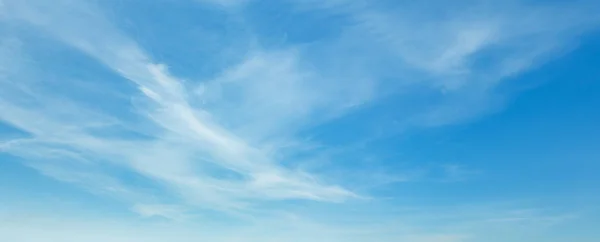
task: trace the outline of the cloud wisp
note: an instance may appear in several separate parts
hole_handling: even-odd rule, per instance
[[[88,55],[136,85],[141,95],[136,96],[135,109],[138,114],[153,125],[143,134],[150,137],[144,139],[104,138],[93,135],[91,129],[110,130],[118,126],[134,130],[137,124],[106,113],[94,113],[66,100],[52,102],[41,87],[34,93],[21,92],[5,96],[3,119],[9,123],[30,133],[33,137],[12,141],[4,145],[4,151],[33,158],[31,153],[22,151],[33,147],[44,156],[51,152],[64,159],[74,156],[84,159],[102,160],[134,171],[174,189],[193,204],[198,204],[225,209],[237,208],[254,199],[303,199],[327,201],[338,201],[355,195],[340,187],[321,184],[314,176],[283,167],[260,147],[247,142],[215,122],[211,114],[190,104],[184,81],[173,76],[164,65],[154,63],[142,49],[114,27],[88,4],[63,1],[44,6],[44,2],[21,3],[15,1],[7,4],[14,18],[20,21],[24,21]],[[243,64],[224,79],[245,79],[261,70],[244,70],[269,67],[269,63],[252,66],[258,57]],[[19,96],[36,100],[36,105],[31,107],[15,103],[9,96]],[[77,20],[70,15],[60,15],[66,9],[76,12],[92,11],[93,14]],[[17,76],[4,79],[5,90],[12,86],[16,89],[26,82],[14,80]],[[71,167],[59,165],[56,169],[67,169],[59,173],[66,176],[75,175]],[[289,71],[285,69],[266,78],[280,78]],[[297,82],[294,76],[288,76],[282,81]],[[104,119],[109,124],[97,128],[93,123],[103,123]],[[280,122],[288,117],[281,115],[273,122]],[[98,32],[85,31],[89,27],[103,30]],[[40,164],[35,166],[41,169],[54,164]],[[282,68],[293,68],[283,63]],[[211,163],[215,172],[210,172]],[[59,114],[56,110],[65,110]],[[45,6],[48,11],[41,11]]]
[[[474,3],[470,1],[421,3],[351,0],[223,1],[218,0],[135,2],[142,9],[182,25],[152,36],[166,41],[144,42],[144,32],[124,25],[143,24],[153,26],[154,22],[117,7],[114,1],[44,0],[0,0],[0,120],[16,134],[0,138],[0,151],[10,154],[42,174],[80,187],[99,196],[107,196],[127,204],[130,210],[145,218],[161,217],[177,222],[194,219],[198,211],[234,214],[252,221],[264,213],[279,217],[279,207],[299,201],[312,201],[305,204],[338,203],[345,208],[354,202],[379,202],[369,189],[409,181],[444,180],[461,181],[475,173],[458,164],[442,166],[441,172],[422,171],[412,173],[389,169],[393,164],[366,168],[353,162],[371,156],[368,143],[412,129],[419,130],[470,121],[501,108],[513,93],[514,77],[543,64],[573,47],[578,38],[599,25],[598,4],[587,2],[537,4],[516,1]],[[215,24],[202,17],[179,16],[161,9],[170,8],[197,8],[241,25],[232,33],[194,27]],[[391,234],[389,240],[468,242],[469,234],[438,232],[433,235]],[[187,68],[170,55],[178,55],[161,49],[190,50],[188,58],[206,65],[206,69]],[[333,237],[356,239],[341,228],[321,226],[318,230]],[[316,230],[312,221],[305,223],[291,215],[285,221],[298,222],[301,231]],[[178,38],[167,35],[177,31],[206,34],[197,40],[188,35]],[[191,51],[196,45],[210,50],[194,56]],[[422,178],[442,172],[448,179]],[[276,8],[286,16],[263,14]],[[379,230],[364,229],[363,239]],[[258,220],[267,227],[278,222]],[[394,231],[393,225],[386,225],[385,232]],[[227,241],[245,241],[234,236]],[[524,216],[524,220],[535,220],[535,216]],[[259,228],[247,234],[265,232]]]

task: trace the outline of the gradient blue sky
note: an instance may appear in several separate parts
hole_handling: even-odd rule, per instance
[[[39,242],[159,242],[223,241],[228,242],[399,242],[600,242],[600,64],[600,1],[588,0],[391,1],[331,0],[0,0],[0,241]]]

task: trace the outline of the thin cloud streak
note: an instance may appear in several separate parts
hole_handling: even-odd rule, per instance
[[[92,136],[84,129],[69,130],[60,142],[52,140],[45,141],[50,145],[63,145],[77,150],[82,153],[93,154],[116,163],[121,163],[140,173],[163,182],[181,192],[184,197],[207,206],[240,207],[239,200],[270,199],[305,199],[327,201],[339,200],[355,195],[339,187],[322,185],[312,176],[290,170],[280,166],[263,152],[216,124],[206,112],[192,108],[188,101],[188,94],[184,90],[183,81],[173,77],[163,65],[153,63],[150,57],[133,42],[113,27],[90,5],[65,1],[54,3],[50,6],[38,1],[30,3],[10,2],[8,6],[14,17],[38,27],[68,44],[85,52],[127,79],[135,83],[147,99],[137,105],[138,110],[159,128],[153,131],[155,140],[136,142],[129,140],[107,140]],[[198,161],[192,158],[199,150],[206,154],[206,160],[242,176],[241,180],[229,180],[217,178],[208,173],[194,174],[193,168]],[[40,120],[49,114],[40,109],[15,108],[11,113],[16,117],[8,121],[14,125],[21,126],[28,120]],[[69,126],[61,116],[49,122],[28,125],[49,133],[56,126]],[[68,14],[60,14],[65,9],[77,13],[93,13],[76,20]],[[33,119],[24,117],[18,112],[27,112],[41,117]],[[91,27],[101,30],[102,36],[85,30]],[[82,123],[75,123],[71,125],[84,126],[91,120],[82,119]],[[49,110],[58,110],[60,105],[45,107]],[[82,113],[76,106],[70,113]],[[42,6],[49,10],[41,11]],[[35,136],[41,132],[33,132]]]
[[[287,42],[274,46],[268,44],[273,36],[257,31],[248,48],[237,53],[239,62],[219,69],[201,80],[187,79],[126,31],[102,11],[111,4],[103,1],[56,0],[3,0],[1,7],[0,23],[11,26],[8,40],[0,43],[0,121],[24,133],[0,140],[0,151],[22,158],[22,162],[46,176],[78,186],[96,195],[109,197],[128,205],[130,211],[148,220],[165,219],[178,225],[195,226],[211,212],[232,216],[254,224],[231,236],[170,227],[164,234],[121,224],[115,227],[132,229],[114,236],[111,222],[86,226],[79,221],[49,226],[56,223],[39,223],[30,228],[17,225],[4,230],[10,238],[38,232],[46,236],[28,237],[33,242],[49,238],[69,241],[69,234],[52,231],[61,227],[77,228],[89,232],[84,240],[145,241],[159,240],[280,241],[366,241],[464,242],[489,227],[483,223],[544,223],[564,220],[533,213],[516,214],[493,208],[481,215],[468,210],[453,214],[417,214],[405,220],[408,213],[393,213],[396,205],[376,203],[402,196],[395,193],[385,198],[370,195],[372,190],[407,182],[468,180],[480,170],[459,164],[445,166],[439,171],[400,171],[376,162],[354,166],[352,162],[365,157],[349,157],[352,150],[360,146],[361,156],[371,152],[365,143],[409,129],[436,127],[468,121],[502,108],[512,93],[499,90],[514,76],[543,64],[571,47],[574,40],[599,24],[600,18],[582,2],[542,7],[516,2],[446,8],[445,4],[389,4],[383,2],[334,0],[318,1],[289,0],[293,19],[307,12],[321,17],[323,25],[340,31],[321,39],[300,43]],[[85,56],[88,61],[109,71],[116,84],[100,83],[97,88],[111,94],[118,92],[125,96],[117,108],[106,110],[92,108],[74,96],[54,92],[50,79],[73,89],[70,73],[53,73],[43,66],[52,59],[36,59],[35,44],[20,40],[32,35],[54,41],[54,45]],[[253,1],[226,1],[202,0],[190,2],[223,7],[250,26]],[[350,138],[326,137],[319,128],[339,128],[338,121],[361,112],[368,113],[339,133],[347,133]],[[289,200],[307,200],[306,207],[335,203],[326,210],[295,211]],[[460,226],[449,228],[435,226],[445,215]],[[400,98],[383,114],[375,111],[391,97]],[[324,217],[341,212],[333,226],[321,221]],[[373,125],[382,132],[360,132],[361,125]],[[439,18],[418,14],[426,9],[441,13]],[[172,44],[185,45],[193,41],[184,39]],[[361,204],[370,206],[358,216]],[[96,228],[106,229],[107,233],[90,232]],[[393,122],[361,122],[367,119]],[[368,221],[379,222],[372,226],[365,225]]]
[[[433,127],[469,121],[500,109],[512,93],[501,93],[498,88],[518,74],[539,66],[571,50],[577,38],[594,29],[600,24],[600,19],[596,13],[600,6],[592,1],[585,1],[530,4],[517,1],[489,2],[453,2],[435,1],[427,3],[407,3],[380,1],[354,1],[350,0],[302,1],[290,0],[300,12],[315,12],[322,18],[329,18],[343,23],[340,38],[328,41],[322,49],[334,58],[328,59],[317,52],[315,59],[320,63],[342,65],[371,79],[384,80],[379,86],[378,94],[410,96],[413,89],[422,90],[423,85],[429,89],[428,94],[436,98],[408,113],[404,112],[397,119],[401,127],[392,128],[401,130],[410,127],[418,126]],[[401,110],[406,106],[414,106],[413,102],[398,105]],[[381,63],[376,68],[370,63]]]

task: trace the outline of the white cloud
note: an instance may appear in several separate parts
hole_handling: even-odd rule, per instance
[[[206,207],[221,209],[239,208],[247,202],[258,199],[306,199],[328,201],[337,201],[354,195],[350,192],[336,186],[323,185],[312,176],[294,171],[279,165],[269,154],[223,127],[213,120],[212,114],[192,106],[184,82],[170,74],[165,66],[154,63],[142,49],[109,23],[92,5],[81,2],[60,1],[47,4],[42,1],[21,2],[13,1],[8,5],[12,13],[10,17],[33,25],[68,44],[84,52],[137,85],[140,91],[146,98],[136,102],[136,110],[155,125],[149,132],[150,140],[131,140],[120,138],[109,139],[92,135],[88,127],[99,120],[119,119],[110,115],[93,113],[67,100],[55,102],[41,89],[27,97],[37,101],[34,107],[16,105],[12,99],[4,100],[3,119],[8,122],[31,133],[34,137],[23,142],[4,147],[6,151],[30,158],[36,158],[19,150],[34,147],[57,146],[58,150],[67,149],[96,162],[105,162],[127,168],[163,183],[166,187],[175,189],[189,203]],[[240,179],[223,178],[202,169],[203,163],[211,164],[239,175]],[[136,123],[129,120],[119,120],[124,126],[135,130]],[[257,71],[249,70],[235,74],[239,80]],[[279,72],[265,78],[285,78],[286,72]],[[66,171],[59,174],[70,174],[71,165],[59,166]],[[6,81],[5,87],[16,86],[16,81]],[[259,68],[272,65],[264,62]],[[278,108],[275,113],[286,111]],[[280,114],[279,119],[288,118]],[[63,113],[55,110],[69,110]],[[98,31],[88,31],[91,27]],[[12,79],[24,77],[16,75]]]
[[[530,4],[519,1],[478,2],[456,1],[451,2],[441,1],[410,3],[393,2],[336,0],[320,1],[289,1],[295,3],[299,11],[311,12],[342,26],[341,38],[328,42],[323,48],[332,58],[317,53],[317,57],[346,67],[354,73],[358,72],[373,79],[384,80],[379,86],[386,89],[378,92],[410,96],[412,88],[426,85],[437,99],[427,104],[399,104],[398,107],[421,105],[415,113],[402,113],[401,124],[435,126],[461,122],[479,117],[502,107],[506,94],[496,95],[496,87],[511,77],[540,65],[572,48],[575,39],[600,24],[600,19],[595,12],[600,8],[597,4],[587,1]]]
[[[0,151],[23,157],[28,165],[53,178],[78,185],[98,194],[107,195],[126,202],[141,216],[186,220],[190,211],[200,208],[229,212],[246,211],[252,213],[273,201],[296,199],[336,202],[359,196],[341,186],[323,183],[321,175],[285,166],[287,152],[326,146],[307,142],[299,133],[358,109],[365,103],[377,103],[378,99],[391,93],[410,96],[413,88],[425,86],[437,99],[431,103],[398,103],[393,109],[414,108],[410,112],[398,114],[402,128],[413,125],[436,126],[463,121],[481,115],[502,104],[503,97],[497,97],[493,91],[505,78],[542,63],[569,44],[571,39],[598,23],[598,19],[580,5],[554,6],[541,8],[509,4],[468,8],[437,6],[432,10],[445,12],[444,17],[421,16],[422,10],[428,6],[417,4],[410,8],[397,7],[390,9],[363,1],[323,1],[318,5],[313,1],[294,1],[299,5],[312,10],[319,6],[325,15],[344,15],[346,26],[336,26],[342,32],[333,38],[302,46],[256,47],[243,54],[243,61],[202,82],[180,78],[126,34],[112,24],[92,2],[69,0],[46,1],[38,0],[4,0],[2,22],[35,30],[85,54],[135,87],[136,92],[126,98],[133,100],[117,112],[95,110],[71,98],[57,95],[45,81],[49,72],[36,68],[39,63],[24,61],[36,53],[20,52],[17,38],[2,42],[0,54],[0,119],[29,135],[1,142]],[[35,242],[52,238],[63,241],[181,241],[217,238],[221,241],[289,241],[297,235],[296,241],[366,241],[382,230],[374,229],[335,228],[308,223],[294,224],[295,219],[272,221],[228,237],[201,234],[174,229],[164,233],[126,226],[104,227],[112,223],[87,225],[78,222],[59,224],[55,221],[35,224],[30,227],[18,225],[0,226],[0,234],[7,234],[9,239]],[[381,237],[390,241],[453,242],[465,241],[469,236],[451,233],[394,233],[398,223],[390,223]],[[389,176],[387,171],[380,174],[362,174],[361,186],[385,184],[411,179],[404,176]],[[458,179],[467,173],[458,166],[449,166],[445,171],[447,176]],[[132,175],[143,176],[149,188],[128,182]],[[102,132],[111,133],[131,132],[142,137],[103,136]],[[83,231],[75,237],[63,228]],[[229,5],[239,1],[209,1]],[[122,118],[124,112],[135,118]],[[348,173],[336,180],[348,179]]]
[[[202,85],[203,94],[198,97],[203,101],[203,106],[222,122],[243,136],[260,143],[264,143],[284,137],[290,137],[298,131],[328,120],[346,111],[354,104],[362,102],[371,98],[372,90],[367,86],[339,86],[337,80],[329,80],[305,63],[297,50],[282,50],[278,51],[253,53],[242,63],[225,71],[223,75]]]

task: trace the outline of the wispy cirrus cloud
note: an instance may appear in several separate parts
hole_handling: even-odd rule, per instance
[[[411,125],[437,126],[470,120],[500,108],[508,94],[499,92],[497,88],[516,75],[540,65],[572,48],[575,39],[598,26],[600,19],[593,13],[599,6],[589,1],[544,3],[526,3],[519,1],[489,2],[455,2],[451,4],[438,1],[427,3],[396,3],[388,1],[358,1],[332,0],[328,1],[292,1],[300,12],[313,12],[322,17],[331,19],[334,24],[343,26],[340,38],[332,39],[320,52],[333,53],[334,59],[321,58],[330,62],[343,63],[364,75],[382,81],[381,86],[401,95],[410,97],[415,87],[428,86],[432,98],[414,111],[400,104],[399,108],[404,117],[397,117],[402,126]],[[407,105],[413,106],[414,101],[406,97]],[[423,95],[421,88],[416,93]]]
[[[157,46],[139,40],[147,36],[134,31],[136,23],[151,24],[111,9],[113,2],[62,0],[4,0],[0,6],[3,41],[0,45],[0,120],[25,134],[2,138],[0,151],[21,157],[24,163],[49,177],[79,186],[97,195],[111,197],[128,205],[133,212],[150,219],[159,217],[183,223],[196,219],[199,212],[213,211],[241,217],[258,225],[231,236],[185,232],[195,239],[202,238],[224,241],[290,241],[297,234],[299,241],[363,241],[368,239],[448,242],[469,241],[478,221],[538,221],[545,217],[538,214],[495,216],[493,212],[469,216],[469,212],[459,213],[452,221],[467,221],[459,234],[417,223],[422,213],[407,221],[394,219],[407,214],[368,215],[358,218],[360,226],[328,225],[298,215],[319,217],[319,208],[309,213],[290,208],[290,216],[279,216],[279,207],[292,200],[341,203],[339,209],[355,212],[356,198],[370,197],[370,189],[408,181],[461,180],[474,172],[459,165],[441,165],[441,172],[431,169],[401,171],[377,162],[355,165],[370,153],[369,142],[410,129],[434,127],[468,121],[499,109],[512,92],[502,90],[512,77],[544,63],[572,46],[576,39],[600,23],[594,11],[598,5],[588,2],[537,4],[514,1],[503,2],[411,3],[333,0],[321,1],[207,1],[140,3],[147,11],[153,3],[166,8],[171,4],[214,5],[236,10],[220,13],[236,20],[243,30],[226,36],[228,45],[201,42],[206,39],[183,38],[157,47],[180,49],[206,44],[212,50],[193,58],[211,67],[201,71],[187,68],[190,77],[180,73],[184,64],[167,62],[160,57],[174,53],[156,51]],[[203,18],[170,18],[183,24],[181,32],[203,23]],[[262,14],[257,20],[256,11],[272,12],[271,3],[286,16]],[[182,239],[176,228],[159,239]],[[419,224],[409,231],[395,231],[400,224]],[[313,30],[304,38],[294,38],[294,31]],[[132,233],[104,239],[129,241]],[[291,234],[257,235],[272,232],[274,227]],[[371,227],[363,225],[374,220],[390,222]],[[57,233],[57,239],[67,240],[68,235]],[[328,136],[329,129],[338,131],[335,137]],[[221,59],[235,60],[221,66]],[[132,23],[130,28],[121,28],[123,23]],[[394,210],[394,205],[384,204],[384,208]],[[33,232],[22,227],[20,234]],[[305,22],[318,23],[306,28]],[[263,216],[276,218],[265,222]]]
[[[36,93],[29,93],[31,99],[38,100],[36,107],[19,106],[7,99],[4,110],[12,109],[4,120],[31,133],[33,137],[4,147],[10,152],[16,153],[22,145],[41,147],[40,151],[49,146],[59,146],[58,150],[65,149],[71,150],[73,154],[98,158],[140,173],[174,188],[189,200],[210,206],[239,206],[238,201],[249,199],[292,199],[337,200],[354,195],[350,192],[335,186],[322,185],[314,177],[281,166],[259,147],[247,142],[215,122],[211,114],[202,109],[196,109],[188,102],[190,98],[183,81],[170,74],[165,66],[153,63],[150,57],[131,40],[121,33],[88,4],[64,1],[51,4],[36,1],[29,3],[11,2],[9,6],[14,18],[29,23],[94,58],[126,79],[136,84],[143,98],[137,99],[135,108],[140,115],[153,125],[149,132],[144,134],[152,137],[141,140],[130,140],[121,138],[107,139],[92,135],[89,126],[103,119],[109,120],[116,119],[109,114],[91,113],[86,109],[68,101],[54,103]],[[202,169],[202,163],[212,164],[224,171],[234,174],[237,179],[225,179]],[[60,15],[65,9],[82,14],[91,13],[76,20],[70,15]],[[281,72],[267,78],[286,78],[293,83],[295,76],[283,77],[287,73]],[[120,124],[130,128],[136,125],[128,120],[118,120]],[[238,73],[237,79],[247,78],[254,70],[247,73]],[[59,117],[55,110],[64,110],[69,106],[73,107]],[[98,32],[86,32],[89,27],[103,30]],[[12,81],[6,80],[7,85],[17,85]],[[108,126],[101,129],[112,130],[114,126]],[[64,169],[73,169],[66,166],[60,166]],[[280,116],[277,122],[286,117]],[[48,11],[41,11],[43,6]]]

